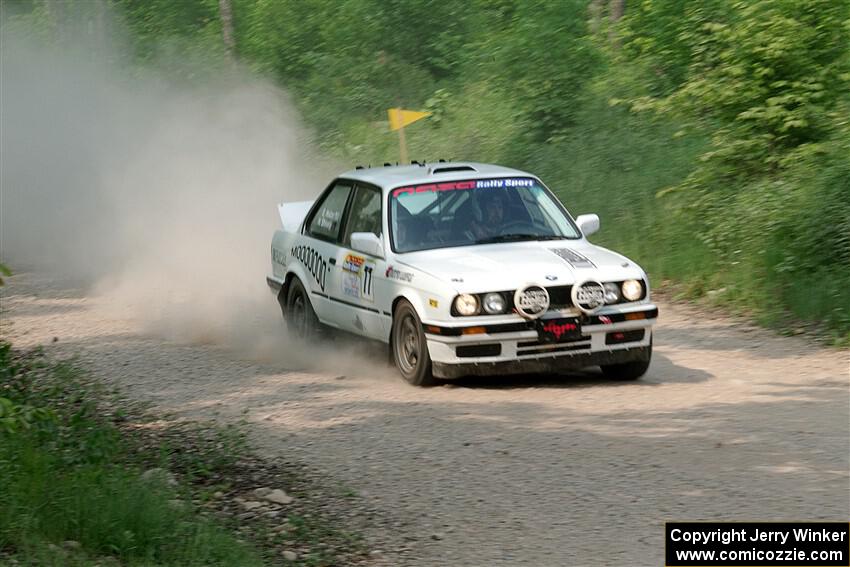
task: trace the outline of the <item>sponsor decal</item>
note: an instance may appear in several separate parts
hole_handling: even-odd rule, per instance
[[[374,263],[367,263],[363,267],[361,281],[362,279],[362,292],[361,297],[369,301],[373,301],[373,275],[375,267]]]
[[[595,268],[596,266],[589,259],[573,250],[565,248],[558,248],[556,249],[551,249],[552,252],[560,257],[572,267],[577,268]]]
[[[364,257],[359,256],[352,254],[347,254],[342,264],[342,291],[343,295],[357,299],[363,299],[369,301],[373,301],[373,281],[374,263],[367,262]]]
[[[411,272],[407,272],[396,269],[391,265],[386,268],[385,277],[389,279],[396,279],[401,281],[410,282],[412,281],[414,274]]]
[[[573,287],[571,292],[573,304],[581,310],[588,313],[592,312],[604,305],[604,289],[601,283],[594,281],[586,281]]]
[[[285,266],[286,264],[286,255],[285,251],[276,248],[272,248],[272,258],[273,262]]]
[[[476,188],[493,188],[516,187],[529,187],[533,185],[533,180],[524,178],[505,178],[503,179],[498,179],[482,180],[476,181]]]
[[[339,220],[341,216],[341,212],[328,209],[322,209],[320,216],[316,218],[317,226],[327,231],[335,231],[337,228]]]
[[[301,262],[313,277],[322,291],[325,291],[325,286],[327,270],[327,262],[316,250],[308,246],[294,246],[290,252],[291,256]]]
[[[392,194],[395,198],[405,195],[413,195],[419,193],[436,192],[482,188],[530,187],[534,185],[534,180],[529,178],[500,178],[498,179],[490,179],[466,181],[431,184],[427,184],[415,186],[401,187],[394,190]]]
[[[609,325],[613,323],[613,322],[610,317],[604,315],[600,315],[599,317],[598,315],[598,320],[602,323],[606,325]]]
[[[358,273],[365,261],[365,258],[351,254],[347,254],[342,265],[342,269],[349,272]]]
[[[564,335],[578,330],[578,324],[570,322],[558,323],[554,321],[550,321],[543,325],[543,330],[553,335],[558,341]]]
[[[430,299],[429,297],[429,303],[430,307],[434,308],[438,308],[438,301],[435,299]]]
[[[514,297],[514,304],[517,311],[521,316],[528,318],[536,318],[542,315],[548,309],[550,300],[549,295],[546,289],[536,284],[533,284],[517,290]]]

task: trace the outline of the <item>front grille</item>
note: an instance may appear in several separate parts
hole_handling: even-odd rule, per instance
[[[456,354],[458,358],[477,357],[482,357],[499,356],[501,353],[501,344],[497,343],[492,344],[472,345],[465,345],[456,347]]]
[[[547,287],[546,289],[549,294],[550,300],[550,309],[563,309],[572,307],[571,291],[572,287],[571,285],[567,285],[563,286],[557,286]]]

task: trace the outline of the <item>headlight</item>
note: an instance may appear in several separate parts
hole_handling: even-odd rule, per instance
[[[604,297],[605,303],[610,304],[617,303],[620,299],[620,289],[618,285],[614,283],[605,283],[604,286]]]
[[[477,298],[475,295],[467,294],[461,294],[455,299],[454,306],[457,313],[463,316],[469,316],[477,314],[479,309],[479,303]]]
[[[632,301],[638,300],[643,295],[643,287],[640,281],[631,279],[633,280],[625,280],[622,285],[622,291],[623,295],[627,300]]]
[[[483,310],[489,314],[495,314],[504,313],[506,306],[505,298],[499,293],[488,293],[483,298]]]

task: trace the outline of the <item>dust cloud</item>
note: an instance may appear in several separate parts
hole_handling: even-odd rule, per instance
[[[0,80],[0,118],[2,122],[0,177],[0,257],[17,271],[32,270],[83,287],[114,316],[132,319],[148,332],[181,342],[215,342],[250,356],[302,364],[320,358],[288,345],[278,308],[266,285],[271,234],[279,225],[277,202],[309,198],[321,190],[338,167],[310,152],[307,134],[283,91],[269,82],[236,67],[212,73],[204,69],[203,79],[181,80],[148,68],[141,73],[112,50],[79,48],[49,49],[4,33]]]

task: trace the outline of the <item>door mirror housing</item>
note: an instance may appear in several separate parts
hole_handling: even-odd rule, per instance
[[[368,254],[373,256],[380,257],[384,256],[383,244],[379,236],[370,232],[355,232],[351,234],[351,248],[356,251]]]
[[[600,220],[598,214],[583,214],[585,215],[580,215],[576,218],[576,222],[579,228],[585,237],[597,232],[600,227]]]

